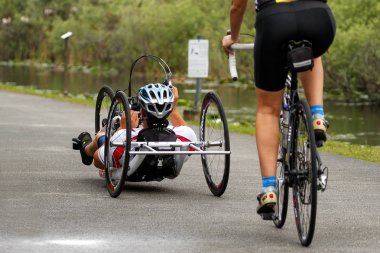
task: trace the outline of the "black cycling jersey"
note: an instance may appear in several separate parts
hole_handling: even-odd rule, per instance
[[[322,2],[327,3],[327,0],[255,0],[256,7],[256,11],[258,11],[267,6],[270,5],[277,3],[291,2],[298,1],[318,1]]]

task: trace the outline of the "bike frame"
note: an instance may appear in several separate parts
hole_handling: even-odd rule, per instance
[[[294,167],[295,159],[292,153],[288,153],[293,149],[294,142],[292,142],[293,138],[293,130],[295,121],[295,117],[294,117],[297,104],[299,101],[297,73],[290,73],[287,77],[285,84],[285,89],[283,97],[284,102],[289,99],[288,103],[289,107],[289,122],[287,131],[286,136],[287,136],[286,141],[286,149],[284,153],[283,153],[285,165],[284,175],[287,180],[285,183],[290,187],[292,186],[291,182],[293,182],[293,177],[297,175],[297,171]]]
[[[133,141],[131,144],[131,151],[128,151],[130,155],[136,155],[130,162],[128,171],[127,176],[129,176],[136,172],[146,156],[147,155],[172,155],[177,156],[176,162],[179,169],[182,168],[184,161],[186,155],[205,155],[209,154],[224,155],[230,155],[232,151],[206,151],[201,149],[212,147],[222,147],[222,141],[208,142],[203,142],[199,141],[195,142],[137,142]],[[125,147],[127,143],[123,142],[111,142],[110,145],[112,147]],[[160,149],[172,149],[170,150],[156,150],[157,148]],[[189,151],[190,148],[194,149],[196,151]],[[134,150],[137,148],[141,149],[137,151]],[[171,150],[176,148],[177,150]]]

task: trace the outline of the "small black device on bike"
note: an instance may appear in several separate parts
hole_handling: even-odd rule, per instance
[[[289,66],[291,72],[301,72],[312,69],[314,65],[313,59],[313,55],[312,44],[308,41],[305,40],[297,42],[295,41],[290,41],[288,45],[289,47],[289,51],[287,56],[287,60],[288,68]]]

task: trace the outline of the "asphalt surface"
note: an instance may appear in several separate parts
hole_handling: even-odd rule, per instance
[[[199,156],[193,157],[185,164],[180,176],[173,180],[167,179],[161,182],[128,183],[119,198],[115,199],[109,196],[103,179],[99,178],[95,167],[82,165],[79,152],[71,149],[71,138],[86,130],[93,133],[94,108],[63,103],[35,96],[10,93],[0,91],[0,252],[194,252],[302,252],[307,250],[299,244],[292,208],[288,210],[288,218],[283,229],[276,229],[271,221],[263,221],[256,213],[256,195],[260,189],[260,179],[257,153],[253,137],[231,134],[232,153],[230,181],[225,194],[220,198],[212,196],[205,181]],[[323,162],[330,168],[329,185],[327,191],[319,194],[316,230],[314,239],[307,252],[380,252],[380,165],[322,153]]]

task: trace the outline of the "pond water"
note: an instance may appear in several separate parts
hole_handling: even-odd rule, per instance
[[[0,82],[7,83],[13,83],[17,85],[32,86],[42,89],[48,89],[64,91],[74,94],[86,93],[95,95],[102,85],[107,84],[116,89],[126,89],[128,85],[129,75],[129,71],[116,76],[97,75],[86,73],[82,71],[75,72],[71,72],[65,77],[62,71],[56,71],[50,68],[38,68],[26,66],[0,66]],[[327,102],[325,106],[326,114],[331,126],[329,130],[332,139],[349,142],[350,143],[363,144],[375,146],[380,146],[380,127],[379,106],[357,105],[346,105]],[[216,91],[221,98],[229,120],[241,122],[254,122],[255,106],[255,94],[254,89],[251,85],[233,84],[226,84],[220,85],[209,83],[204,83],[202,87],[204,92],[211,89]],[[185,82],[185,84],[176,84],[179,90],[180,98],[183,98],[194,101],[195,95],[195,82]],[[136,83],[145,83],[141,77]]]

